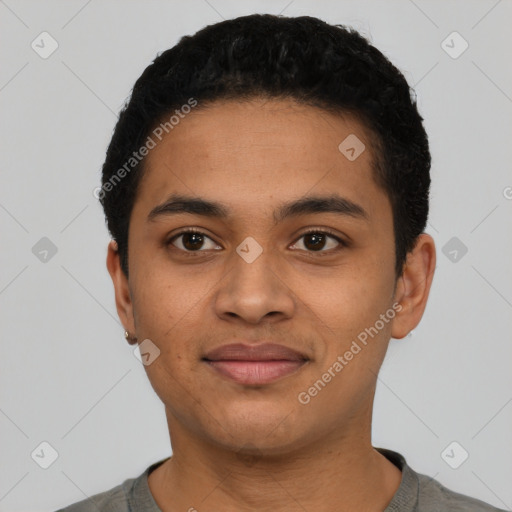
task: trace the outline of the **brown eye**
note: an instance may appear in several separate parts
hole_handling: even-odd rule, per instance
[[[304,236],[304,245],[309,249],[314,251],[323,249],[325,247],[326,239],[326,235],[318,233],[312,233]]]
[[[196,250],[201,248],[204,243],[204,238],[202,235],[195,233],[183,233],[182,236],[182,243],[184,247],[188,250]]]
[[[318,230],[310,231],[302,234],[299,240],[304,239],[303,245],[308,252],[327,252],[332,249],[335,250],[346,245],[340,238],[329,232]],[[335,244],[331,243],[329,247],[328,240],[335,240]]]
[[[206,247],[206,249],[214,249],[219,247],[213,240],[203,233],[193,230],[186,230],[172,237],[168,242],[168,244],[172,244],[179,249],[188,252],[202,252],[201,249],[205,249],[205,245],[206,241],[210,241],[210,247]]]

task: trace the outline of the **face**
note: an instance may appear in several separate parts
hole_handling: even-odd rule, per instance
[[[257,99],[243,103],[227,100],[190,112],[147,156],[145,176],[141,182],[130,220],[129,237],[129,282],[120,271],[113,241],[109,249],[108,266],[115,284],[117,308],[125,326],[140,342],[148,338],[161,353],[145,369],[152,386],[166,407],[170,429],[184,430],[201,440],[235,450],[254,444],[261,453],[283,453],[322,440],[358,433],[371,414],[376,379],[390,336],[403,337],[419,320],[423,310],[408,316],[405,280],[396,281],[392,209],[386,194],[375,183],[372,176],[372,146],[365,126],[352,117],[335,115],[290,101]],[[258,362],[229,349],[216,361],[211,352],[227,344],[242,344],[250,348],[265,343],[279,344],[295,352],[266,350],[267,361]],[[349,136],[355,136],[349,148],[337,147]],[[188,199],[212,204],[192,204]]]

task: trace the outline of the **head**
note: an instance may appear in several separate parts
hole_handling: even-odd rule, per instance
[[[274,455],[328,436],[344,435],[370,416],[376,377],[391,337],[402,338],[419,323],[425,307],[435,265],[435,251],[432,239],[424,233],[428,212],[430,155],[425,131],[409,86],[401,73],[357,32],[310,17],[289,18],[254,14],[208,26],[159,55],[136,82],[130,98],[121,113],[105,158],[100,196],[112,240],[106,262],[115,286],[117,309],[125,327],[141,341],[148,338],[161,353],[145,370],[176,432],[187,431],[203,441],[236,449],[260,439],[259,451]],[[258,386],[238,384],[210,370],[204,355],[221,344],[238,342],[253,344],[268,340],[299,351],[307,361],[297,372],[269,384]]]

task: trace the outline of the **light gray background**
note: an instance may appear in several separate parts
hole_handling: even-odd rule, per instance
[[[422,322],[409,338],[392,341],[380,377],[375,406],[373,444],[402,452],[415,470],[430,475],[452,489],[509,510],[512,505],[512,342],[512,236],[512,176],[510,171],[512,131],[511,0],[451,1],[226,1],[36,1],[0,0],[1,187],[0,192],[1,257],[0,306],[2,343],[0,413],[0,511],[50,511],[112,487],[139,474],[151,463],[171,454],[163,406],[153,392],[143,368],[124,339],[115,308],[113,289],[105,264],[108,235],[100,205],[91,192],[100,184],[100,170],[116,118],[136,79],[156,55],[209,23],[256,12],[309,15],[358,28],[403,71],[410,84],[414,85],[430,139],[433,158],[431,208],[428,231],[437,243],[438,263],[429,302]],[[43,440],[51,444],[60,456],[48,469],[42,469],[30,456]],[[440,454],[454,440],[470,454],[458,469],[450,468]],[[60,47],[44,60],[30,46],[43,30],[49,32]],[[469,43],[469,48],[455,60],[440,45],[455,30]],[[49,237],[58,252],[44,264],[31,250],[42,237]],[[454,263],[441,250],[455,236],[469,249]]]

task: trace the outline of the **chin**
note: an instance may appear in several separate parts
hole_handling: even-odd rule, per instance
[[[241,454],[265,456],[278,455],[288,453],[301,444],[299,440],[305,437],[305,432],[301,432],[301,425],[293,411],[274,405],[263,410],[245,403],[245,407],[236,407],[231,415],[228,410],[218,418],[220,425],[215,422],[218,426],[214,432],[206,433],[214,443],[220,445],[224,448]]]

